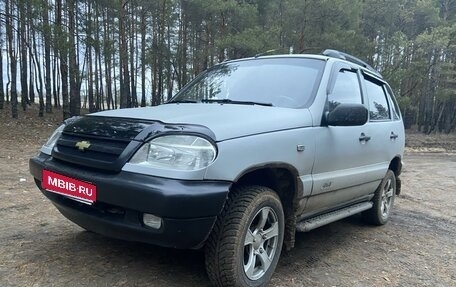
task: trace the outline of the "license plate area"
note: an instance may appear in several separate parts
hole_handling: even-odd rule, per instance
[[[96,201],[96,187],[94,184],[79,180],[46,170],[43,170],[42,177],[42,186],[45,190],[65,196],[83,203],[91,205]]]

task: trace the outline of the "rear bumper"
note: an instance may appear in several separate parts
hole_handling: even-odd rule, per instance
[[[152,176],[121,171],[115,174],[79,168],[57,161],[45,154],[41,154],[29,160],[30,173],[34,176],[37,185],[46,197],[50,199],[60,212],[70,220],[84,228],[107,236],[126,240],[150,243],[162,246],[178,248],[197,248],[203,245],[211,230],[216,218],[222,209],[231,184],[223,181],[188,181],[160,178]],[[41,185],[42,173],[43,168],[63,175],[95,184],[97,188],[97,201],[92,205],[87,205],[73,200],[61,195],[44,190]],[[143,213],[149,213],[162,218],[162,225],[160,229],[153,229],[143,224],[142,219]]]

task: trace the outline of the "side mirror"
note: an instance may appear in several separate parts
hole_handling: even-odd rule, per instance
[[[359,126],[363,125],[367,122],[368,118],[368,110],[364,105],[360,104],[339,104],[334,110],[326,114],[325,118],[327,126]]]

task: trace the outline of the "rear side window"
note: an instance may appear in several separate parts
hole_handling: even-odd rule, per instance
[[[335,81],[333,91],[328,95],[329,112],[330,112],[341,103],[355,103],[362,104],[362,100],[359,82],[357,73],[353,71],[347,70],[340,70]]]
[[[390,120],[390,112],[388,102],[384,90],[382,83],[365,78],[365,84],[366,86],[368,99],[370,120],[377,121]]]
[[[393,96],[393,94],[391,90],[388,86],[385,85],[384,88],[389,99],[391,110],[392,116],[394,120],[399,120],[400,118],[399,108]]]

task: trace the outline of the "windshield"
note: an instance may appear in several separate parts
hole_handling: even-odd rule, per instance
[[[258,59],[219,64],[200,75],[168,102],[194,102],[238,104],[253,104],[270,105],[279,107],[296,108],[306,107],[313,99],[321,77],[325,62],[317,59],[295,58],[275,58],[271,59]]]

